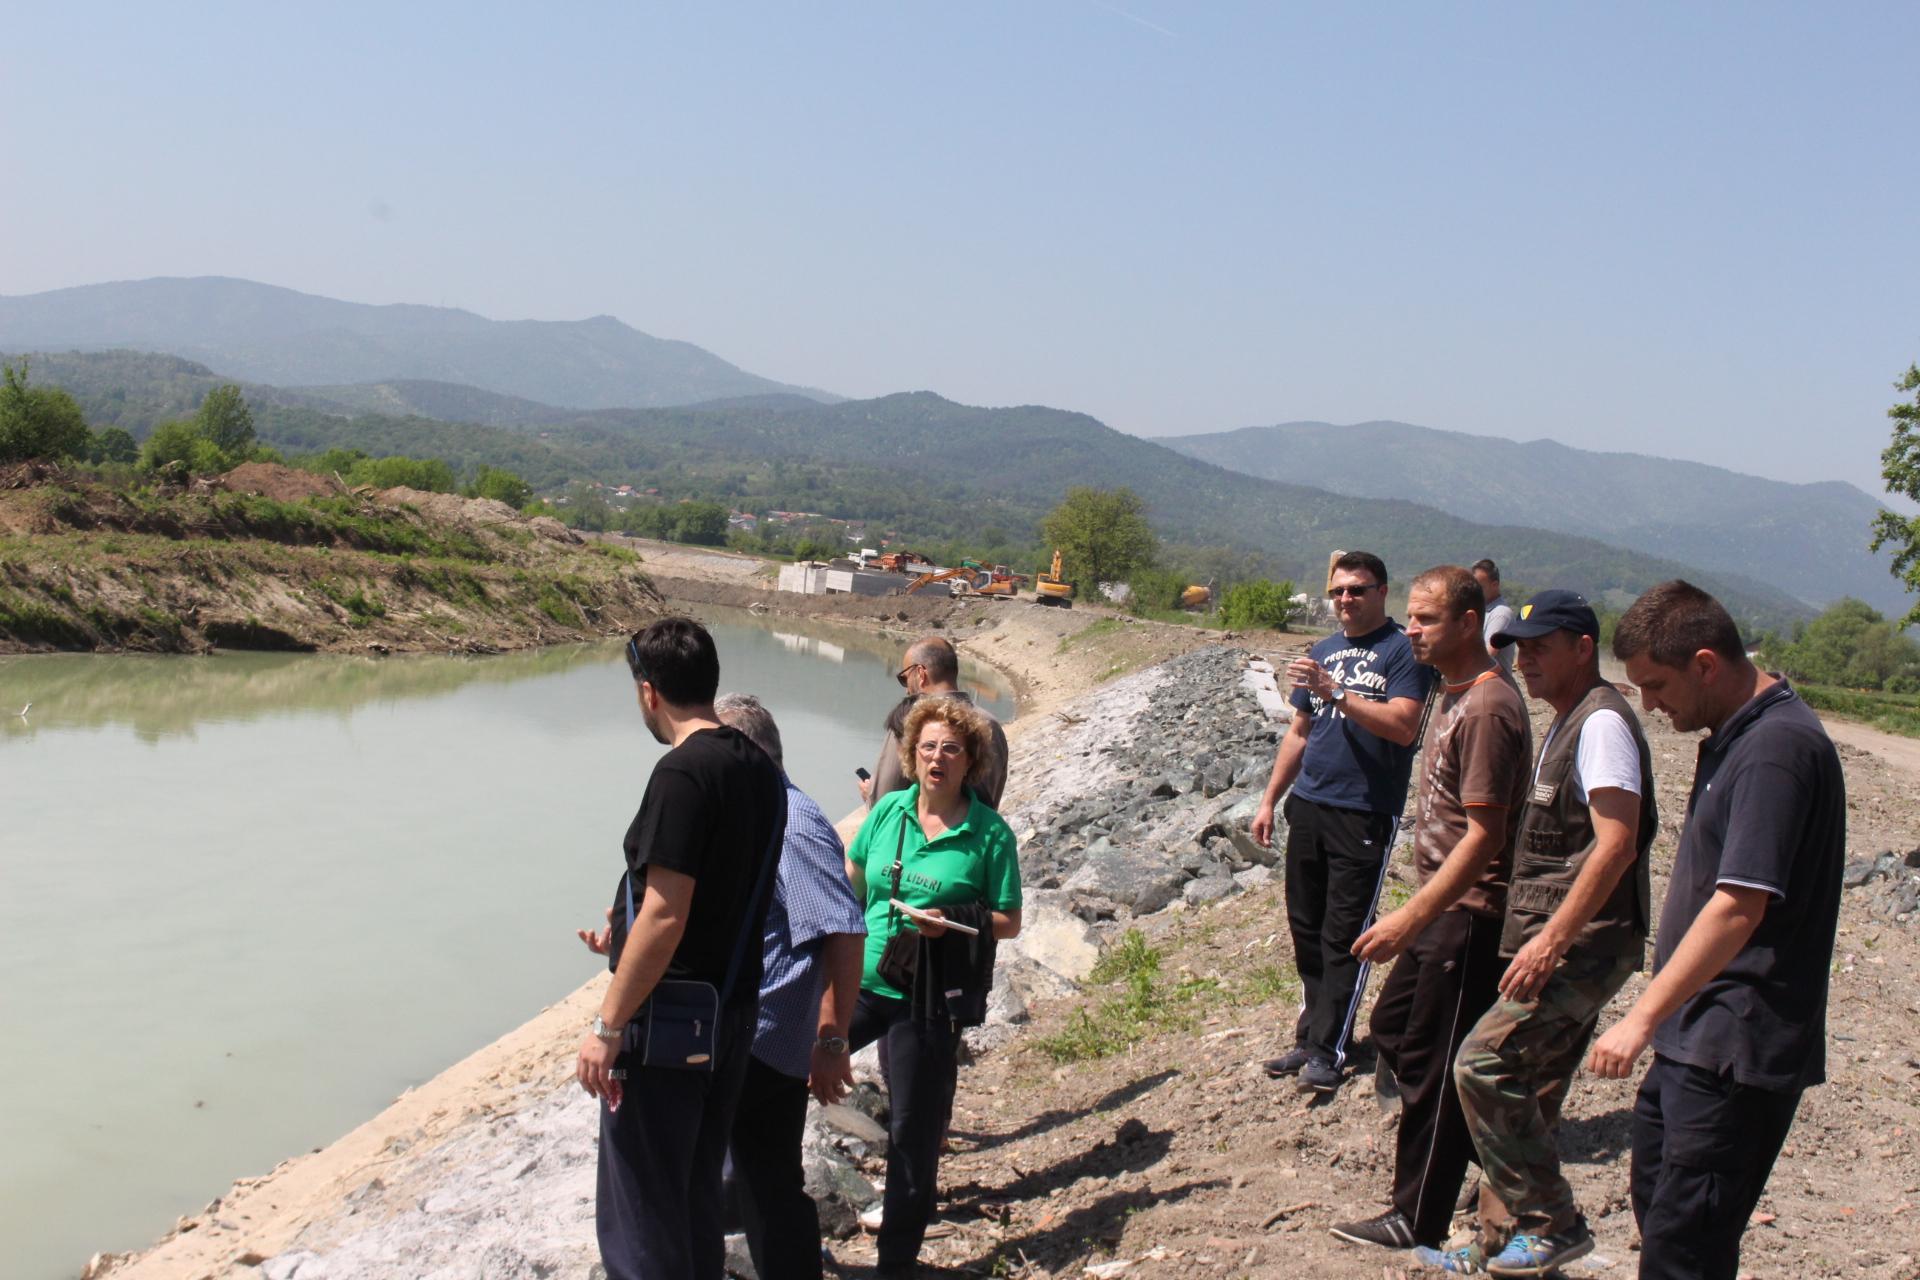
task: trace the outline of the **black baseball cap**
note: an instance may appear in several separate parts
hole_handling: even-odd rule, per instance
[[[1504,647],[1520,639],[1539,637],[1561,629],[1599,639],[1600,628],[1597,616],[1585,597],[1574,591],[1550,589],[1538,593],[1518,609],[1513,620],[1491,638],[1494,647]]]

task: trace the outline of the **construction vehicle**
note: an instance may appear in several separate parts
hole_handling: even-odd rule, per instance
[[[1038,574],[1034,586],[1037,603],[1071,608],[1074,592],[1072,584],[1064,580],[1062,569],[1062,553],[1057,547],[1053,554],[1050,571]]]
[[[971,559],[964,559],[960,567],[924,573],[904,589],[906,594],[911,594],[927,586],[944,581],[950,582],[949,591],[955,596],[975,594],[989,597],[1010,598],[1018,595],[1018,584],[1024,575],[1013,574],[1005,565],[987,566]]]
[[[951,581],[952,585],[949,589],[952,594],[967,594],[973,592],[976,569],[964,566],[922,574],[904,589],[904,594],[912,594],[924,587],[944,581]]]
[[[1177,602],[1177,607],[1182,610],[1197,612],[1204,611],[1211,606],[1213,599],[1212,587],[1211,583],[1189,585],[1182,590]]]

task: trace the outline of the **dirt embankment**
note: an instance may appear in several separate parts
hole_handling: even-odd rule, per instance
[[[555,520],[525,518],[500,502],[404,489],[349,491],[332,479],[270,464],[247,464],[226,475],[146,492],[111,488],[26,463],[0,473],[0,653],[51,650],[204,651],[212,647],[360,652],[417,651],[490,652],[586,638],[632,629],[660,611],[658,593],[629,549],[584,542]]]

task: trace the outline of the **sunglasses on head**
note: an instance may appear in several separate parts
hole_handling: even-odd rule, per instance
[[[635,638],[630,636],[627,642],[626,651],[631,670],[635,673],[636,680],[646,681],[651,680],[641,659]]]
[[[1332,587],[1327,590],[1326,594],[1329,599],[1336,599],[1344,597],[1362,597],[1368,592],[1383,584],[1363,584]]]

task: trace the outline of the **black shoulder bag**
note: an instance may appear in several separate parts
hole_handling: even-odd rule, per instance
[[[899,908],[890,906],[889,921],[893,931],[875,965],[878,976],[902,993],[911,994],[917,975],[921,936],[916,931],[899,927]],[[908,819],[903,805],[895,859],[891,868],[891,898],[897,901],[900,895],[905,831]]]
[[[749,945],[762,932],[754,926],[763,918],[759,910],[781,853],[784,833],[777,830],[749,902],[747,916],[720,988],[701,980],[662,978],[626,1026],[622,1042],[621,1064],[712,1072],[718,1055],[717,1026]],[[626,879],[626,914],[628,929],[625,945],[632,945],[635,909],[630,870]]]

